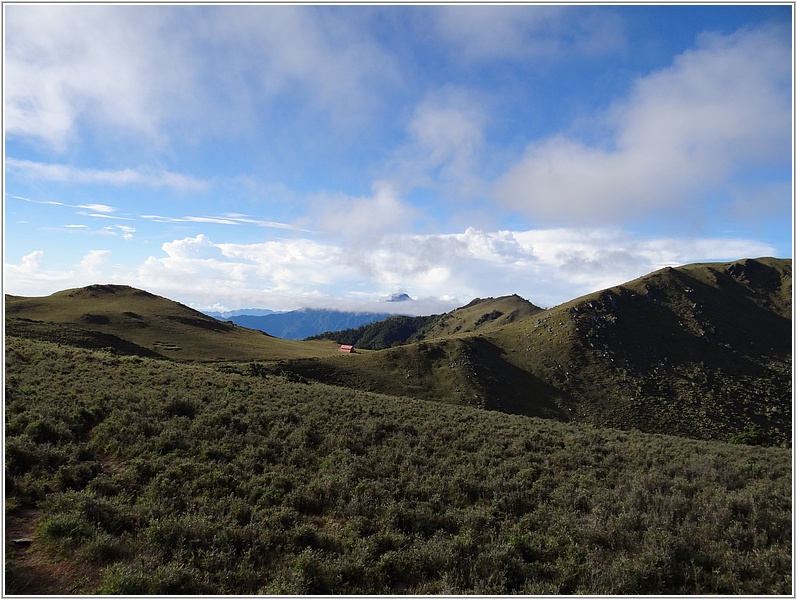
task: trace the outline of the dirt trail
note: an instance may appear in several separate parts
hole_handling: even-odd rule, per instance
[[[35,525],[41,514],[40,509],[21,509],[6,515],[5,526],[6,561],[5,568],[5,586],[4,595],[56,595],[88,593],[100,583],[99,569],[82,564],[77,565],[65,560],[53,560],[46,556],[35,537]],[[13,540],[31,540],[20,543]]]

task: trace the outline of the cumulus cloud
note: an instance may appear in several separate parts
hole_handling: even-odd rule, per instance
[[[405,230],[420,213],[415,208],[401,199],[393,185],[385,181],[376,181],[373,186],[372,196],[354,197],[342,194],[318,194],[312,200],[317,228],[331,237],[344,240],[346,245],[372,244],[383,235],[387,233]]]
[[[123,225],[115,225],[112,229],[117,229],[121,231],[121,235],[125,240],[129,241],[133,239],[133,235],[136,231],[135,228]]]
[[[87,285],[91,282],[80,268],[68,270],[50,268],[44,264],[44,251],[36,250],[23,256],[19,264],[4,262],[3,284],[6,292],[17,295],[38,296],[48,295],[60,290],[83,285]]]
[[[189,237],[171,242],[164,243],[162,247],[163,251],[172,259],[185,259],[194,260],[198,259],[207,260],[217,260],[223,257],[223,253],[219,247],[212,243],[208,237],[202,234],[200,234],[194,238]]]
[[[471,227],[460,234],[388,235],[370,247],[363,246],[358,261],[351,261],[350,251],[340,243],[324,243],[303,238],[275,240],[251,244],[215,242],[203,234],[164,243],[162,255],[151,257],[125,274],[114,271],[107,276],[199,307],[221,305],[230,308],[259,307],[292,310],[303,306],[425,314],[447,311],[478,297],[518,294],[541,306],[552,306],[590,292],[617,285],[663,267],[693,262],[734,260],[741,257],[773,255],[773,248],[757,241],[735,238],[642,238],[621,229],[596,228],[481,231]],[[379,302],[400,288],[419,301],[405,304]],[[102,272],[107,254],[89,253],[83,260]],[[28,273],[40,271],[39,254],[26,259]]]
[[[551,306],[590,292],[620,284],[666,266],[674,266],[696,262],[728,261],[740,258],[774,255],[773,246],[753,240],[734,238],[663,237],[648,239],[618,228],[559,228],[514,232],[513,236],[524,251],[533,252],[536,259],[526,274],[526,284],[536,290],[536,296],[543,305]]]
[[[44,266],[40,249],[24,256],[19,264],[5,263],[5,284],[9,293],[39,295],[100,281],[114,281],[129,284],[199,307],[206,307],[294,309],[304,306],[428,314],[450,310],[475,298],[516,293],[539,305],[549,307],[593,291],[617,285],[663,267],[703,261],[726,261],[775,254],[768,244],[741,238],[664,238],[647,239],[621,229],[599,228],[482,231],[472,227],[458,234],[390,235],[359,249],[359,260],[352,262],[350,250],[340,243],[324,243],[304,238],[275,240],[250,244],[215,242],[203,234],[163,243],[161,255],[149,256],[143,263],[121,267],[110,263],[108,250],[89,250],[72,271],[54,271]],[[404,290],[419,301],[412,303],[379,303],[396,290]]]
[[[53,282],[53,276],[57,277],[60,276],[62,280],[66,279],[62,273],[56,273],[52,272],[46,273],[42,272],[41,266],[41,262],[44,252],[40,250],[36,250],[23,256],[19,264],[4,262],[4,286],[7,293],[18,294],[24,294],[31,293],[31,290],[36,288],[30,285],[38,279],[45,279],[47,285]]]
[[[637,80],[628,96],[597,118],[614,133],[601,144],[588,143],[571,135],[562,134],[529,145],[521,159],[498,182],[494,196],[504,205],[549,222],[566,221],[602,222],[669,209],[689,212],[696,194],[728,190],[766,161],[774,161],[787,168],[790,155],[791,93],[791,56],[789,40],[780,29],[767,28],[742,31],[727,36],[704,34],[696,48],[677,57],[671,66]],[[779,202],[790,201],[785,194]]]
[[[43,251],[38,250],[23,256],[21,264],[19,267],[20,270],[27,272],[34,272],[40,268],[40,262],[41,258],[44,253]]]
[[[207,306],[220,302],[230,305],[241,302],[239,306],[261,306],[279,309],[323,304],[324,299],[333,302],[328,294],[332,288],[355,286],[359,274],[343,261],[341,248],[305,239],[279,240],[251,244],[215,243],[202,233],[195,237],[165,243],[162,248],[166,256],[151,256],[128,277],[146,289],[155,289],[169,297],[192,298],[194,303]]]
[[[82,275],[87,276],[94,276],[99,274],[99,269],[107,259],[110,253],[108,250],[90,250],[81,260],[79,264],[79,269]]]
[[[167,187],[184,191],[201,191],[207,188],[209,184],[194,177],[162,170],[158,171],[126,169],[119,170],[85,169],[62,164],[43,163],[6,157],[5,168],[28,179],[51,181],[70,184],[102,184],[118,186],[127,185],[142,185],[152,187]],[[113,212],[113,208],[98,203],[78,206],[100,212]]]
[[[420,295],[446,295],[466,302],[474,297],[517,293],[540,305],[551,306],[587,293],[622,283],[663,267],[702,261],[734,260],[740,257],[772,255],[775,251],[771,246],[752,240],[729,238],[663,238],[647,240],[620,229],[562,229],[488,232],[470,228],[461,234],[392,236],[363,259],[371,262],[371,272],[378,274],[373,280],[386,286],[410,289]]]

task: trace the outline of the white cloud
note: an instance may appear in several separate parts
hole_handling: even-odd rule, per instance
[[[73,232],[92,235],[111,236],[117,236],[121,235],[124,240],[132,240],[136,229],[132,227],[124,225],[119,225],[105,226],[99,229],[93,229],[85,224],[66,224],[62,227]],[[44,227],[43,229],[49,231],[60,231],[60,229],[53,227]]]
[[[176,12],[167,7],[146,6],[134,7],[47,4],[10,6],[5,11],[5,125],[8,136],[38,140],[59,151],[65,150],[80,125],[86,122],[127,132],[142,133],[155,142],[161,142],[161,126],[166,118],[177,118],[191,106],[195,80],[194,61],[181,36],[170,30]]]
[[[89,250],[74,267],[74,269],[66,271],[47,268],[43,263],[44,251],[38,250],[25,255],[19,265],[4,263],[4,286],[12,293],[26,295],[46,295],[66,288],[87,285],[93,282],[95,277],[103,278],[109,275],[103,272],[103,268],[110,254],[108,250]]]
[[[318,303],[330,298],[327,292],[337,286],[356,285],[359,274],[341,260],[342,251],[339,247],[324,245],[307,239],[281,240],[251,244],[215,243],[202,233],[197,236],[163,244],[164,257],[150,256],[129,278],[147,289],[153,289],[172,298],[191,298],[194,304],[210,306],[216,303],[254,302],[247,306],[264,306],[266,302],[270,308],[297,308],[309,302]]]
[[[396,79],[396,66],[375,40],[358,30],[351,9],[290,6],[105,6],[99,5],[10,5],[5,12],[5,122],[7,136],[40,143],[62,153],[86,130],[103,131],[103,135],[131,135],[159,148],[168,147],[175,132],[196,137],[208,133],[241,135],[250,133],[252,124],[261,119],[269,120],[273,104],[287,100],[298,109],[308,108],[344,125],[364,120],[379,101],[376,90]],[[182,181],[163,183],[178,188]]]
[[[217,7],[208,17],[206,24],[210,36],[228,50],[228,55],[238,57],[212,67],[223,69],[230,94],[224,99],[236,106],[241,103],[233,96],[241,94],[262,101],[290,97],[304,106],[331,116],[334,121],[345,124],[361,121],[378,104],[377,89],[394,82],[397,76],[397,68],[393,60],[368,33],[358,27],[358,10],[346,7],[328,8],[289,6],[251,7]]]
[[[99,268],[103,265],[110,254],[110,251],[106,250],[90,250],[81,260],[78,266],[81,274],[84,276],[94,276],[99,274]]]
[[[186,238],[169,242],[163,244],[162,248],[167,255],[173,259],[218,259],[222,257],[222,253],[221,249],[211,242],[209,238],[202,234],[200,234],[194,238]]]
[[[78,208],[82,208],[93,211],[103,213],[111,213],[116,211],[117,209],[113,207],[107,205],[99,204],[87,204],[83,205],[77,205]]]
[[[152,187],[169,187],[184,191],[202,191],[208,187],[208,183],[190,176],[161,170],[157,171],[127,169],[117,170],[86,169],[60,164],[43,163],[6,157],[5,165],[7,169],[29,179],[52,181],[70,184],[104,184],[117,186],[128,185],[142,185]],[[112,212],[117,209],[101,204],[89,204],[77,206],[100,212]]]
[[[38,289],[31,283],[37,283],[36,280],[46,277],[46,285],[53,283],[52,272],[49,277],[41,271],[41,260],[44,252],[40,250],[36,250],[23,256],[20,264],[4,262],[3,284],[6,293],[21,295],[32,294],[38,294]],[[62,282],[66,279],[60,272]]]
[[[259,219],[253,219],[245,215],[233,214],[226,215],[233,221],[237,223],[252,224],[262,227],[297,231],[305,233],[314,233],[313,231],[305,229],[289,224]]]
[[[458,234],[391,235],[359,249],[357,260],[352,260],[351,249],[341,244],[322,243],[307,239],[287,239],[249,244],[214,242],[204,234],[164,243],[162,256],[152,256],[124,276],[114,271],[114,278],[195,306],[259,307],[277,309],[294,309],[302,306],[331,307],[388,312],[441,312],[465,304],[475,297],[518,294],[541,306],[552,306],[590,292],[617,285],[663,267],[703,261],[725,261],[773,254],[773,248],[758,241],[732,238],[641,238],[621,229],[560,229],[517,231],[482,231],[472,228]],[[424,301],[405,305],[378,302],[398,289]]]
[[[96,218],[112,220],[133,220],[133,217],[128,217],[116,216],[105,213],[93,213],[85,211],[77,211],[76,214],[89,217]]]
[[[789,41],[780,30],[765,28],[726,36],[704,35],[695,49],[679,56],[670,67],[638,79],[628,97],[616,103],[601,119],[615,134],[602,145],[591,145],[573,136],[561,135],[530,144],[523,156],[498,183],[495,195],[505,206],[551,222],[606,222],[671,209],[693,216],[697,194],[729,189],[768,160],[787,170],[789,165],[791,121],[791,55]],[[786,194],[779,202],[790,200]]]
[[[22,262],[19,268],[23,271],[30,273],[35,271],[40,268],[40,262],[44,252],[37,250],[26,255],[22,257]]]
[[[320,194],[312,199],[314,217],[317,227],[333,238],[344,240],[345,245],[358,246],[362,244],[372,244],[383,235],[387,233],[405,230],[419,214],[414,207],[402,201],[391,183],[379,181],[373,184],[373,194],[368,197],[353,197],[340,194],[336,195]]]
[[[125,267],[110,264],[108,250],[89,250],[72,272],[52,271],[42,264],[43,251],[26,254],[20,264],[5,264],[5,282],[8,293],[39,295],[100,281],[118,282],[139,287],[194,306],[240,308],[296,309],[303,306],[427,314],[453,309],[475,298],[516,293],[539,305],[552,306],[590,292],[617,285],[663,267],[695,262],[724,261],[775,254],[773,248],[759,241],[736,238],[642,238],[621,229],[596,228],[483,231],[472,228],[457,234],[391,235],[359,249],[359,260],[352,260],[351,249],[341,244],[324,243],[302,238],[253,243],[216,243],[204,234],[164,243],[162,256],[149,256],[143,263]],[[406,291],[419,302],[410,304],[378,302],[397,290]]]
[[[439,6],[434,12],[433,20],[443,38],[453,46],[452,55],[471,60],[487,60],[501,58],[540,59],[559,60],[574,55],[595,55],[617,50],[626,42],[620,19],[602,6],[600,10],[560,6]]]
[[[469,200],[485,192],[485,184],[477,177],[484,147],[484,130],[488,119],[476,91],[450,87],[445,87],[429,93],[419,102],[407,124],[407,142],[395,152],[389,166],[391,174],[388,178],[396,189],[405,192],[417,187],[432,189],[458,201]]]
[[[221,216],[190,216],[174,217],[158,215],[140,215],[141,218],[160,223],[180,223],[184,222],[205,223],[228,225],[251,224],[263,227],[290,230],[308,233],[313,233],[312,231],[296,226],[290,224],[251,218],[245,215],[227,213]]]
[[[133,239],[133,235],[136,231],[136,229],[132,227],[121,225],[115,225],[113,228],[118,229],[122,232],[122,236],[125,240],[129,241]]]
[[[539,292],[539,301],[549,306],[590,292],[620,284],[661,268],[697,262],[728,261],[740,258],[774,255],[774,248],[758,241],[734,238],[668,238],[644,239],[622,229],[592,228],[562,228],[514,232],[513,236],[523,249],[534,254],[537,259],[525,276]]]

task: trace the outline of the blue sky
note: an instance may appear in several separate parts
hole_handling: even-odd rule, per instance
[[[503,6],[4,5],[4,292],[36,296],[99,282],[125,283],[204,309],[321,307],[389,311],[383,300],[393,292],[407,291],[418,314],[449,310],[474,298],[516,293],[544,307],[623,282],[665,266],[757,256],[792,257],[792,7],[788,5],[509,5]]]

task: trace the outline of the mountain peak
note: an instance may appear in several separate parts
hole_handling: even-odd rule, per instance
[[[390,297],[385,301],[390,302],[398,302],[411,301],[412,299],[407,293],[403,292],[398,292],[390,295]]]

